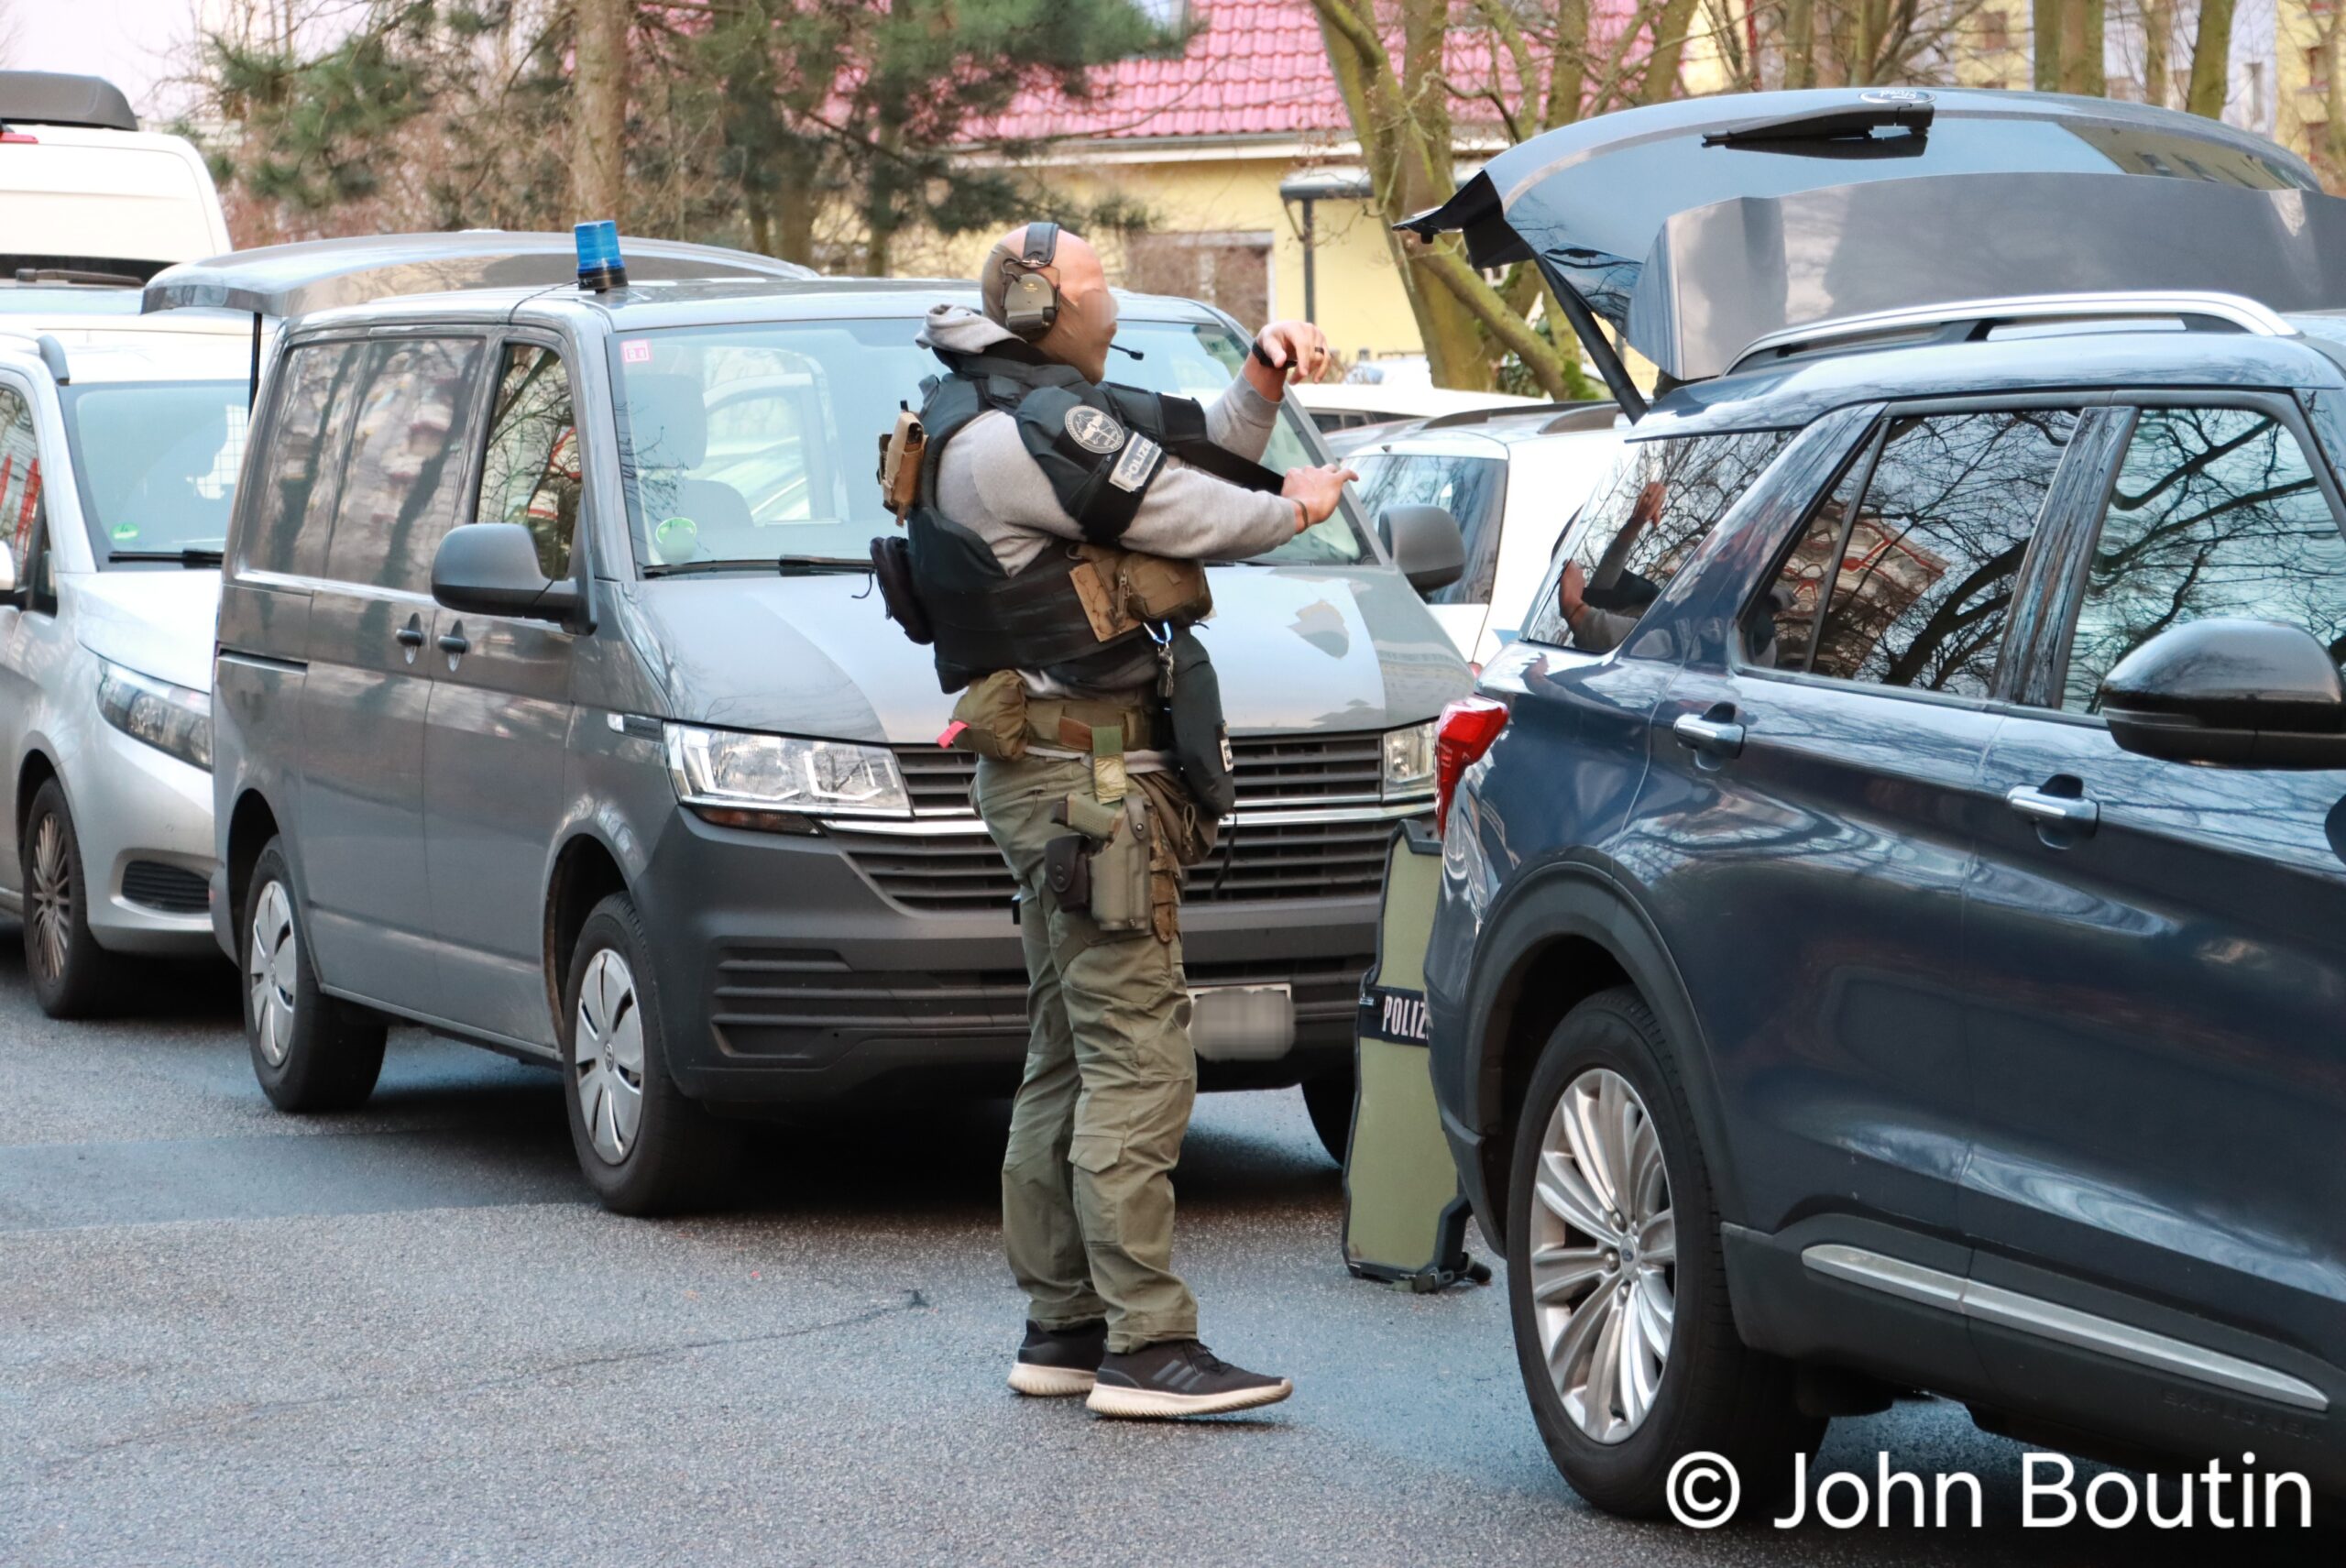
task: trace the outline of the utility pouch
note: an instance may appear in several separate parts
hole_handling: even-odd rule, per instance
[[[884,503],[901,525],[916,499],[926,443],[926,432],[917,415],[901,407],[893,430],[880,438],[878,477]]]
[[[1091,841],[1080,834],[1071,833],[1047,841],[1044,850],[1045,882],[1059,908],[1073,913],[1089,913],[1091,906]]]
[[[1173,757],[1187,790],[1209,821],[1230,815],[1235,804],[1234,760],[1230,748],[1218,680],[1203,643],[1186,627],[1174,630],[1168,647],[1170,662],[1171,690],[1167,699]]]
[[[1015,761],[1025,756],[1027,749],[1026,692],[1015,671],[996,671],[970,685],[957,700],[952,716],[956,724],[947,731],[952,747],[1000,761]]]
[[[1139,626],[1169,620],[1186,622],[1205,619],[1212,610],[1209,581],[1200,563],[1085,543],[1075,550],[1080,559],[1069,579],[1098,639],[1105,642]]]
[[[898,623],[915,643],[925,646],[934,642],[934,631],[926,610],[914,591],[909,541],[900,534],[876,535],[870,545],[875,580],[886,615]]]
[[[1091,921],[1102,934],[1123,934],[1150,930],[1154,925],[1151,889],[1151,826],[1136,797],[1126,805],[1116,830],[1091,851],[1089,872],[1089,911]]]

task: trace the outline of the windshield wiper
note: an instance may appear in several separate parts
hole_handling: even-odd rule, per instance
[[[175,551],[110,551],[107,557],[108,563],[138,562],[174,562],[192,568],[221,565],[225,558],[224,550],[216,548],[191,547]]]
[[[786,576],[810,576],[835,573],[867,573],[872,569],[869,560],[804,556],[782,556],[778,560],[726,558],[647,565],[641,574],[646,577],[723,572],[774,572]]]

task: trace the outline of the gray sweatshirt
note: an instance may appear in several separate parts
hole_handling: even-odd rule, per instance
[[[942,512],[986,541],[1007,573],[1029,565],[1053,540],[1081,541],[1082,530],[1058,503],[1049,481],[1027,452],[1010,414],[988,411],[958,433],[945,448],[937,474],[937,499]],[[1239,488],[1168,456],[1119,543],[1126,548],[1174,558],[1236,560],[1263,554],[1294,536],[1298,512],[1293,501]],[[1241,376],[1205,411],[1208,433],[1216,444],[1248,459],[1259,460],[1276,427],[1277,408]],[[1014,338],[1007,331],[966,307],[939,305],[928,311],[924,340],[953,352],[976,353]]]

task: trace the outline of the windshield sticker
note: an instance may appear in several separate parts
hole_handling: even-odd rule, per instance
[[[622,364],[631,365],[651,363],[652,359],[652,346],[648,340],[624,340],[621,345]]]
[[[135,524],[126,522],[117,524],[111,530],[111,538],[116,542],[126,542],[134,541],[138,537],[139,530]]]

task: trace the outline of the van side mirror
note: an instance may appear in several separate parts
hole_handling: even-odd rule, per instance
[[[541,568],[535,539],[523,525],[502,523],[473,523],[454,529],[443,539],[433,560],[431,581],[433,598],[444,607],[460,611],[575,624],[584,605],[576,581],[546,579]]]
[[[2346,685],[2329,650],[2302,629],[2262,620],[2211,619],[2187,623],[2160,634],[2130,653],[2103,679],[2099,705],[2116,742],[2127,751],[2165,760],[2276,769],[2346,768]]]
[[[0,598],[15,598],[19,587],[19,575],[13,541],[0,540]]]
[[[1463,533],[1457,521],[1445,508],[1425,505],[1386,507],[1377,517],[1378,534],[1387,552],[1411,586],[1423,595],[1454,584],[1463,576],[1465,564]]]

